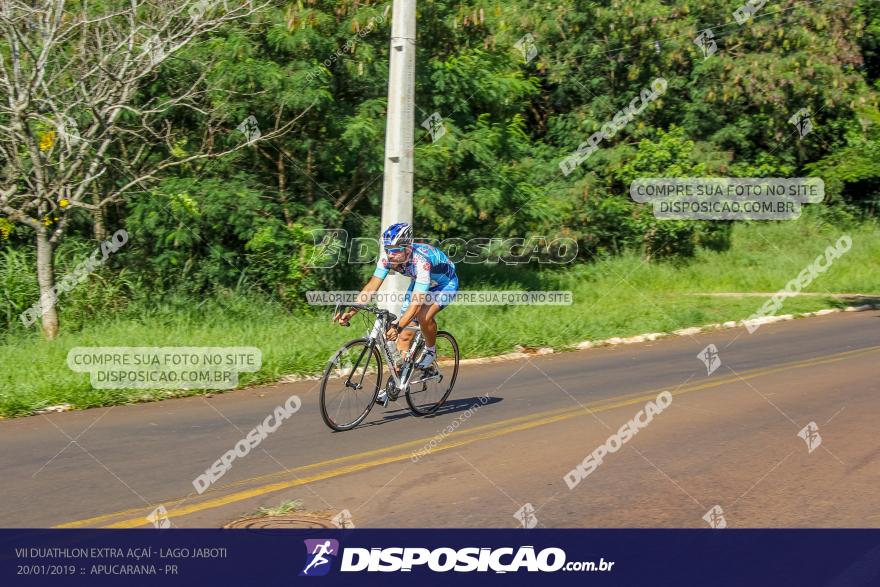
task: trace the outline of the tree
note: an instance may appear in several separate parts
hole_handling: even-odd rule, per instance
[[[52,0],[31,1],[7,0],[0,7],[0,127],[0,210],[10,221],[30,227],[35,234],[43,332],[49,340],[57,336],[59,325],[54,303],[53,252],[77,208],[92,214],[98,237],[103,233],[103,212],[107,205],[156,180],[162,171],[207,158],[216,158],[287,132],[296,119],[261,135],[250,126],[239,126],[246,140],[229,138],[237,123],[213,116],[202,104],[211,87],[204,67],[195,81],[159,94],[142,93],[143,86],[156,77],[159,67],[201,36],[234,21],[252,16],[267,5],[246,0],[229,6],[216,0],[185,2],[162,0],[137,0],[100,2]],[[182,132],[171,113],[186,110],[205,121],[199,147],[193,151],[182,151],[179,141]],[[114,181],[99,183],[100,177],[114,175]]]

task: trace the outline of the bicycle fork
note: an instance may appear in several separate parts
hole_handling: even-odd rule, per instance
[[[369,369],[369,361],[372,354],[372,345],[364,348],[348,375],[345,382],[345,386],[353,389],[358,390],[363,388],[363,381]],[[359,366],[365,355],[367,356],[367,361],[362,371],[358,383],[352,383],[352,376],[356,373]]]

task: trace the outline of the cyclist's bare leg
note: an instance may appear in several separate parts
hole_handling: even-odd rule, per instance
[[[415,335],[415,330],[404,329],[399,333],[397,341],[397,347],[399,352],[403,355],[408,350]]]
[[[435,318],[436,314],[442,309],[438,304],[435,303],[430,306],[420,308],[418,315],[418,319],[421,331],[425,339],[426,346],[432,347],[436,344],[437,324]]]
[[[428,307],[421,307],[418,312],[415,319],[420,327],[427,346],[432,346],[436,343],[437,324],[435,318],[436,314],[442,309],[438,304],[433,304]],[[399,333],[397,347],[400,352],[404,353],[408,350],[415,335],[415,331],[406,329]]]

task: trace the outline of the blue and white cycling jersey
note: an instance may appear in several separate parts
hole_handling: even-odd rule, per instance
[[[373,275],[381,279],[385,279],[391,269],[397,272],[414,279],[412,290],[417,292],[438,291],[447,289],[453,285],[457,288],[457,278],[454,264],[439,248],[423,243],[413,243],[411,256],[408,262],[401,267],[392,267],[387,255],[383,249]]]

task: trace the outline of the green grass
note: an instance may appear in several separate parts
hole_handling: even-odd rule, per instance
[[[512,351],[515,345],[560,347],[586,340],[675,330],[679,328],[746,318],[766,301],[761,297],[725,298],[686,295],[695,292],[776,292],[846,232],[852,238],[853,248],[803,291],[809,292],[880,293],[880,231],[875,223],[844,230],[805,219],[795,222],[741,225],[735,227],[732,249],[722,253],[700,250],[697,257],[685,263],[646,263],[632,254],[545,273],[497,268],[485,272],[484,286],[465,282],[462,288],[525,289],[572,290],[574,302],[572,306],[451,306],[440,315],[440,327],[454,332],[464,357],[487,356]],[[123,314],[98,316],[75,332],[62,330],[62,336],[49,344],[33,332],[0,345],[0,415],[7,417],[26,415],[42,407],[67,403],[79,408],[138,402],[205,391],[97,390],[90,386],[87,374],[73,373],[66,365],[67,351],[76,346],[254,346],[262,349],[263,365],[259,372],[241,374],[242,386],[274,381],[287,374],[319,373],[334,350],[347,340],[363,334],[367,328],[359,321],[349,330],[330,324],[329,309],[319,314],[292,314],[271,303],[231,297],[207,300],[188,307],[158,307],[138,315],[129,310]],[[779,313],[796,313],[845,305],[827,297],[787,298]]]
[[[276,507],[268,507],[262,506],[258,508],[254,515],[256,517],[280,516],[298,512],[304,510],[303,502],[299,499],[294,500],[287,500],[282,502]]]

